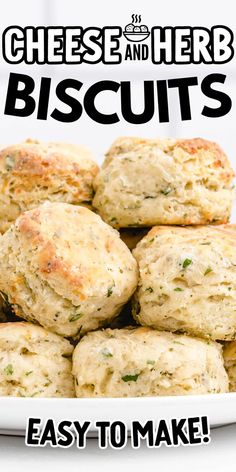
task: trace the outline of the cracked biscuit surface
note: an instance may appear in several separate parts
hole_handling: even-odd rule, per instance
[[[4,323],[0,324],[0,396],[41,397],[74,397],[75,395],[73,378],[71,373],[72,369],[71,358],[73,347],[69,342],[61,337],[49,332],[43,328],[26,322],[15,322],[13,323]]]
[[[220,344],[214,342],[166,332],[159,332],[149,328],[137,327],[139,328],[108,329],[91,333],[82,338],[76,347],[73,354],[73,374],[75,378],[76,397],[130,397],[203,394],[210,393],[222,393],[228,391],[228,379],[224,367]]]
[[[132,295],[137,285],[137,264],[128,248],[121,240],[117,231],[102,221],[100,216],[83,207],[61,203],[45,203],[36,209],[23,213],[5,234],[0,237],[0,290],[7,296],[17,315],[27,320],[35,322],[54,332],[66,337],[79,335],[104,325],[117,316],[123,306]]]
[[[134,138],[118,138],[111,147],[106,156],[100,172],[94,180],[95,196],[93,202],[94,206],[105,221],[117,228],[124,227],[152,226],[160,224],[195,225],[213,223],[227,223],[229,218],[234,194],[232,186],[232,181],[234,174],[228,159],[220,147],[215,143],[200,138],[192,139],[159,139],[155,140]]]
[[[165,330],[185,332],[192,335],[207,337],[217,340],[231,340],[236,339],[236,253],[235,249],[236,237],[236,225],[229,225],[193,227],[180,227],[158,226],[153,228],[138,244],[132,253],[138,262],[140,276],[137,290],[134,296],[133,307],[133,315],[139,324]]]
[[[93,160],[89,151],[85,148],[71,144],[61,143],[45,143],[29,140],[25,142],[0,149],[0,233],[6,231],[10,225],[22,212],[36,207],[45,201],[62,202],[74,204],[89,203],[93,197],[93,189],[92,182],[98,171],[98,166]]]

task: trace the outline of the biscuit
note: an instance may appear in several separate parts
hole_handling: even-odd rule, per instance
[[[7,323],[0,324],[0,396],[35,397],[75,397],[72,373],[71,357],[73,349],[72,345],[66,340],[61,337],[47,331],[41,327],[29,323],[21,322]]]
[[[0,292],[0,323],[6,322],[7,321],[8,309],[8,305],[4,299]]]
[[[93,196],[93,190],[92,183],[94,178],[98,171],[98,166],[92,159],[90,152],[85,148],[74,145],[62,143],[45,143],[29,140],[26,142],[0,149],[0,232],[6,231],[10,225],[22,212],[36,207],[45,201],[60,202],[75,204],[90,202]]]
[[[121,240],[117,231],[102,221],[101,217],[84,207],[60,203],[51,203],[47,202],[36,209],[23,213],[5,234],[0,237],[0,290],[7,295],[10,303],[14,305],[14,309],[17,315],[27,320],[35,322],[56,333],[66,337],[79,335],[104,325],[117,316],[123,306],[132,295],[137,285],[138,274],[136,262],[128,248]]]
[[[229,218],[234,194],[232,186],[232,181],[234,174],[227,157],[217,144],[200,138],[192,139],[162,139],[156,140],[133,138],[119,138],[113,144],[107,154],[100,173],[96,177],[94,182],[95,194],[93,205],[105,221],[117,228],[133,226],[152,226],[160,224],[195,225],[214,223],[227,223]]]
[[[130,300],[127,304],[125,304],[120,313],[116,318],[109,323],[109,328],[115,329],[118,328],[123,328],[129,326],[137,326],[137,324],[132,315],[132,304]]]
[[[218,225],[220,226],[190,227],[174,227],[166,226],[154,227],[138,244],[132,253],[138,262],[140,275],[138,287],[134,297],[133,314],[138,323],[158,329],[185,332],[192,335],[208,337],[217,340],[231,340],[236,339],[236,253],[235,249],[236,239],[236,225]]]
[[[160,332],[147,328],[137,328],[114,330],[109,329],[90,333],[79,342],[74,351],[72,359],[76,393],[76,397],[128,397],[182,395],[214,393],[222,393],[228,391],[228,378],[225,371],[221,351],[221,346],[214,342],[166,332]]]
[[[229,380],[229,390],[232,392],[236,392],[236,341],[231,341],[233,342],[225,343],[223,350],[224,361],[226,370],[228,374]]]

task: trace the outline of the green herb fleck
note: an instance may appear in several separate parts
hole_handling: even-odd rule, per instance
[[[154,291],[152,287],[148,287],[148,289],[147,287],[145,291],[149,291],[150,293],[154,293],[152,292]]]
[[[69,322],[73,322],[76,321],[82,317],[84,315],[81,313],[80,313],[73,315],[69,320]]]
[[[232,291],[232,287],[228,287],[229,292],[231,289]]]
[[[146,364],[155,365],[155,361],[153,360],[147,360],[146,362],[148,363]]]
[[[212,272],[213,269],[210,267],[209,267],[205,270],[204,275],[205,276],[211,272]]]
[[[25,372],[25,375],[28,376],[34,372],[32,371],[29,371]]]
[[[13,373],[13,368],[12,364],[9,364],[5,367],[4,372],[8,375],[12,375]]]
[[[162,194],[167,195],[171,192],[172,188],[171,190],[171,187],[167,187],[166,189],[162,190],[161,191]]]
[[[174,290],[174,291],[179,292],[183,291],[183,289],[179,287],[176,287]]]
[[[125,382],[129,382],[132,381],[136,382],[140,374],[140,373],[138,374],[128,374],[124,376],[122,376],[122,380]]]
[[[107,358],[113,357],[113,354],[106,348],[104,348],[101,352],[102,355]]]
[[[210,245],[212,243],[208,242],[205,242],[201,243],[201,245]]]
[[[188,258],[186,258],[183,262],[183,263],[182,265],[183,269],[185,269],[192,264],[192,260]]]
[[[107,291],[107,297],[110,297],[112,295],[113,291],[113,286],[111,287],[109,287]]]

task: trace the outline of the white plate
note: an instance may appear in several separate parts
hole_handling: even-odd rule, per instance
[[[25,398],[0,397],[0,429],[2,433],[17,434],[24,434],[28,417],[36,417],[42,419],[42,421],[52,418],[56,423],[62,420],[68,420],[89,421],[93,424],[97,421],[101,420],[114,421],[122,421],[129,427],[131,421],[135,420],[144,423],[149,420],[157,421],[161,419],[184,418],[199,416],[208,416],[210,422],[210,426],[213,427],[236,422],[236,393],[230,393],[226,394],[220,394],[189,396],[169,397],[120,398],[116,399],[103,398],[97,399],[69,399]]]
[[[149,31],[145,32],[132,32],[124,31],[123,33],[127,40],[131,41],[132,42],[140,42],[148,38],[150,34],[150,32]]]

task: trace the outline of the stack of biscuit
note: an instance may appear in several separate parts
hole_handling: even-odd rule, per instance
[[[100,171],[88,150],[74,145],[29,141],[0,150],[0,289],[2,296],[2,322],[0,326],[0,395],[44,397],[125,397],[222,393],[236,390],[236,267],[236,256],[234,252],[236,226],[228,224],[234,193],[232,182],[234,175],[227,157],[217,144],[201,139],[183,140],[166,139],[152,140],[122,137],[111,146]]]

